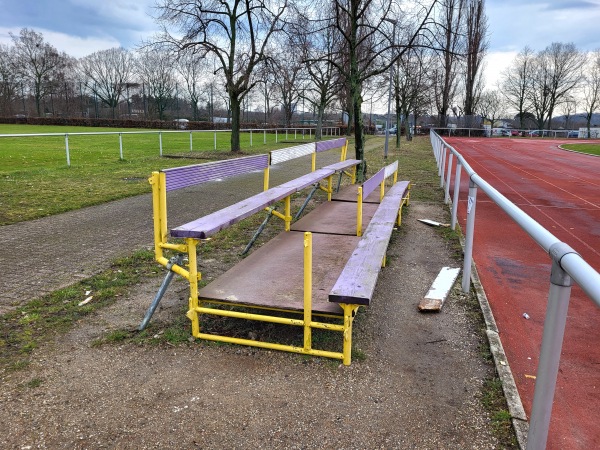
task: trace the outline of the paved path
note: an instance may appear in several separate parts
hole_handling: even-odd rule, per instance
[[[150,193],[41,219],[0,227],[0,265],[2,272],[0,279],[0,315],[20,304],[73,283],[78,279],[90,277],[104,269],[116,258],[130,254],[136,250],[152,246],[152,202]],[[169,223],[175,225],[190,221],[259,192],[263,185],[262,172],[173,192],[169,194]],[[271,170],[270,179],[271,186],[278,185],[303,174],[310,170],[310,158],[305,157],[274,166]],[[324,152],[319,155],[318,167],[337,161],[340,152]]]
[[[454,139],[448,140],[467,160],[474,170],[499,191],[558,238],[571,246],[596,270],[600,269],[600,158],[561,150],[557,147],[562,141],[507,139]],[[530,237],[501,211],[485,194],[478,192],[475,225],[474,258],[500,332],[501,337],[526,413],[530,415],[541,343],[541,338],[550,283],[551,260]],[[564,449],[600,448],[600,429],[596,415],[600,409],[600,309],[575,285],[571,297],[547,448]],[[467,178],[463,175],[459,213],[461,225],[465,230]],[[530,319],[522,317],[526,312]]]

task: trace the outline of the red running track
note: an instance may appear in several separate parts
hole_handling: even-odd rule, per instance
[[[558,145],[567,141],[551,140],[488,138],[447,138],[447,142],[462,154],[474,171],[559,239],[570,245],[596,270],[600,272],[600,158],[561,150]],[[550,283],[550,258],[535,242],[479,189],[477,196],[473,256],[496,321],[504,348],[526,413],[530,417],[546,307]],[[570,301],[547,447],[551,449],[600,449],[600,309],[578,286],[574,285]],[[468,179],[463,170],[459,206],[459,223],[466,230],[466,200],[468,189]],[[453,167],[451,187],[453,187],[455,171]],[[530,319],[522,317],[526,312]]]

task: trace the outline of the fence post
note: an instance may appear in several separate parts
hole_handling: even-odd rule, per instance
[[[193,148],[193,140],[192,133],[190,130],[190,152],[192,152]]]
[[[441,158],[439,162],[438,170],[438,174],[441,178],[440,179],[440,187],[442,187],[443,189],[444,183],[444,178],[445,174],[444,173],[446,161],[446,154],[447,148],[444,146],[441,153]]]
[[[457,162],[456,169],[454,185],[453,200],[452,208],[451,229],[455,230],[457,219],[457,213],[459,197],[460,181],[462,165],[457,157]]]
[[[122,137],[122,133],[119,133],[119,138],[120,156],[120,160],[123,160],[123,152]]]
[[[540,358],[537,371],[533,402],[527,441],[527,450],[542,450],[546,448],[548,433],[557,377],[570,297],[572,282],[571,277],[564,271],[560,265],[561,258],[568,253],[576,253],[568,245],[561,242],[553,245],[549,252],[553,260],[551,272],[551,282],[544,324]]]
[[[214,131],[214,149],[216,152],[217,148],[217,133],[218,132]]]
[[[65,133],[65,144],[66,154],[67,164],[69,168],[71,166],[70,159],[69,144],[68,139],[68,135],[69,134]]]
[[[448,204],[450,200],[450,189],[451,177],[451,173],[453,158],[453,153],[450,151],[448,158],[448,162],[446,179],[445,192],[445,198],[444,200],[445,204]]]
[[[278,143],[278,131],[279,130],[275,129],[275,138],[276,136],[275,142]]]
[[[163,152],[162,137],[162,132],[159,132],[159,153],[161,157],[163,156]]]
[[[464,262],[462,284],[462,290],[465,294],[469,292],[470,284],[470,278],[472,261],[473,239],[474,235],[475,215],[476,206],[477,186],[471,179],[469,182],[469,192],[467,206],[467,227],[465,241]]]
[[[250,147],[254,146],[253,145],[252,130],[250,130]]]

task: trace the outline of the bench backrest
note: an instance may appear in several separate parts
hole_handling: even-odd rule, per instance
[[[174,168],[161,170],[165,175],[165,186],[166,192],[207,182],[267,169],[269,162],[269,156],[265,154],[251,156],[231,159]]]
[[[362,184],[362,193],[363,199],[365,198],[379,186],[385,179],[385,168],[382,168],[375,174],[370,178]]]
[[[270,165],[274,165],[283,162],[303,156],[309,155],[315,152],[315,143],[309,143],[300,145],[271,151],[270,154]]]

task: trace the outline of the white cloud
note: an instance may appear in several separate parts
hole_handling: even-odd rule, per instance
[[[52,45],[58,50],[66,53],[70,56],[78,58],[86,56],[96,51],[122,46],[118,40],[111,36],[99,37],[80,37],[63,33],[42,29],[35,29],[36,32],[42,33],[44,40]],[[12,45],[12,40],[9,33],[19,36],[20,28],[8,28],[0,27],[0,43]]]
[[[493,51],[495,52],[490,52],[486,55],[484,72],[485,84],[487,89],[495,89],[502,76],[502,72],[513,62],[518,52],[516,51]]]

